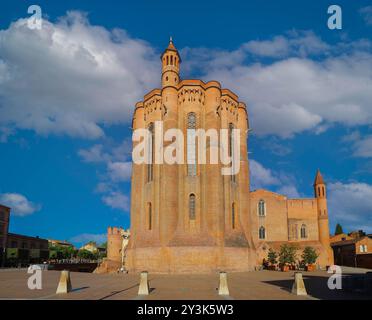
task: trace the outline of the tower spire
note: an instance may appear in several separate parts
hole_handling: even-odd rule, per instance
[[[169,43],[167,47],[164,51],[161,56],[162,64],[162,87],[170,86],[174,87],[178,85],[179,81],[179,71],[181,60],[180,56],[178,51],[174,45],[172,36],[170,36]]]

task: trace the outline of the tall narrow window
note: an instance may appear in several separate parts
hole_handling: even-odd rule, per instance
[[[187,119],[187,130],[188,128],[187,135],[187,175],[190,176],[196,176],[196,154],[195,137],[196,121],[196,117],[195,113],[192,112],[188,114]]]
[[[195,196],[194,194],[190,194],[189,199],[189,219],[191,220],[195,220],[195,200],[196,202]]]
[[[233,133],[234,126],[231,122],[229,125],[229,141],[228,150],[229,156],[231,160],[231,168],[234,172],[234,163],[235,165],[234,158],[234,143],[233,138],[234,140]],[[236,176],[237,175],[233,174],[229,177],[231,177],[231,181],[234,182],[236,181]]]
[[[151,230],[152,230],[152,207],[151,203],[148,203],[148,229]]]
[[[307,229],[305,224],[304,223],[301,227],[301,238],[303,239],[307,238]]]
[[[266,238],[266,234],[265,229],[262,225],[259,229],[259,239],[264,239]]]
[[[153,180],[153,175],[154,155],[154,127],[153,123],[151,123],[148,128],[148,129],[150,133],[148,139],[149,139],[148,142],[149,151],[147,156],[149,157],[147,167],[147,181],[149,182]]]
[[[236,219],[235,214],[235,203],[233,203],[232,206],[231,219],[232,229],[235,229],[235,217]]]
[[[261,199],[258,204],[258,215],[262,217],[266,215],[266,206],[265,201]]]

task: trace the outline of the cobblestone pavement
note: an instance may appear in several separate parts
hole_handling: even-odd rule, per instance
[[[29,275],[26,269],[0,270],[0,299],[82,299],[86,300],[123,299],[129,299],[160,300],[164,299],[183,300],[193,299],[198,300],[207,299],[240,299],[255,300],[259,299],[288,300],[329,299],[372,299],[365,294],[347,292],[340,290],[329,290],[327,284],[329,275],[325,271],[303,272],[303,278],[309,295],[300,297],[290,293],[293,282],[293,272],[261,271],[228,274],[228,283],[230,296],[225,297],[219,296],[217,291],[218,283],[218,274],[202,275],[167,275],[149,274],[150,296],[138,296],[139,275],[133,274],[120,274],[108,275],[85,273],[71,273],[71,279],[73,290],[68,294],[56,295],[55,292],[59,281],[60,271],[42,271],[42,290],[28,290],[27,282]],[[360,270],[347,269],[348,273],[360,273]]]

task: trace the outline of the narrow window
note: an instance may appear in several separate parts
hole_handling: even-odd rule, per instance
[[[261,199],[258,204],[258,212],[259,216],[263,217],[264,216],[266,215],[266,206],[265,201]]]
[[[152,206],[150,202],[148,205],[148,230],[152,230]]]
[[[322,192],[323,198],[325,195],[325,189],[326,188],[322,187]]]
[[[229,125],[229,141],[228,150],[229,156],[231,160],[231,167],[234,172],[234,164],[235,164],[234,159],[234,155],[233,132],[234,126],[231,122]],[[237,175],[233,174],[231,176],[231,181],[234,182],[236,181],[236,176]]]
[[[320,187],[318,187],[318,194],[319,198],[321,194],[320,191]]]
[[[195,220],[195,196],[194,194],[190,194],[189,197],[189,219],[191,220]]]
[[[305,224],[304,223],[301,227],[301,238],[303,239],[307,238],[307,229]]]
[[[148,140],[148,145],[149,149],[148,156],[149,157],[147,167],[147,181],[149,182],[153,180],[153,173],[154,153],[154,127],[153,123],[151,123],[148,128],[149,132],[150,132]]]
[[[195,135],[194,135],[196,127],[196,117],[195,113],[192,112],[188,114],[187,119],[187,130],[188,128],[187,135],[187,175],[190,176],[196,176],[196,156]]]
[[[259,239],[265,239],[266,235],[265,229],[262,225],[259,229]]]
[[[169,58],[170,57],[166,56],[166,65],[170,64],[169,63]]]
[[[232,229],[235,229],[235,203],[233,203],[232,206],[232,212],[231,219]]]
[[[173,56],[171,56],[170,59],[170,64],[173,65]]]

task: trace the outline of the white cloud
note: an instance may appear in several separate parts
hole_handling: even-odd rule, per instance
[[[355,141],[353,147],[354,151],[353,155],[359,157],[369,158],[372,157],[372,135],[370,135],[359,140]]]
[[[27,19],[21,19],[11,24],[7,30],[0,30],[0,128],[13,124],[16,128],[31,129],[40,134],[61,134],[86,138],[95,138],[105,135],[101,124],[108,124],[128,122],[135,104],[146,92],[159,82],[160,76],[158,56],[150,45],[141,40],[131,38],[125,31],[117,29],[110,31],[103,27],[91,25],[85,16],[76,12],[70,12],[54,24],[44,19],[42,30],[30,30],[27,26]]]
[[[324,42],[311,31],[291,31],[285,36],[280,35],[274,37],[270,40],[252,40],[242,45],[242,49],[243,49],[254,55],[265,57],[285,57],[289,55],[293,55],[306,56],[316,54],[322,54],[330,49],[330,46]]]
[[[37,211],[41,210],[41,205],[37,204],[34,203],[30,201],[23,195],[16,193],[2,193],[4,194],[0,194],[0,203],[5,205],[11,208],[11,215],[18,216],[25,216],[30,215]]]
[[[277,193],[282,194],[290,198],[300,198],[300,195],[296,187],[297,186],[291,185],[285,185],[276,190]]]
[[[277,185],[279,184],[279,179],[273,175],[272,171],[271,170],[266,168],[261,164],[258,162],[254,160],[250,160],[250,165],[251,185],[251,189],[257,189],[262,188],[266,186]]]
[[[247,103],[251,126],[255,135],[275,135],[285,138],[289,138],[296,134],[309,130],[317,134],[324,132],[335,124],[352,127],[372,124],[372,109],[370,105],[372,98],[372,53],[372,42],[367,39],[340,42],[331,46],[325,43],[311,32],[300,32],[294,31],[284,36],[278,36],[270,40],[248,42],[242,45],[236,50],[231,51],[221,50],[214,50],[208,55],[208,49],[188,49],[185,59],[191,59],[193,66],[198,66],[204,80],[214,79],[220,81],[224,87],[230,88],[238,94],[240,99]],[[251,56],[254,48],[259,56],[275,56],[275,59],[261,59],[257,64]]]
[[[103,146],[99,144],[97,144],[88,149],[80,149],[78,152],[79,156],[83,159],[84,162],[96,163],[109,161],[110,157],[108,154],[103,153]]]
[[[274,172],[270,169],[266,168],[260,163],[256,161],[251,159],[250,162],[250,176],[251,190],[262,189],[268,189],[284,195],[291,198],[299,198],[300,195],[295,184],[295,179],[290,175],[286,174],[282,172]]]
[[[132,163],[133,162],[112,162],[108,163],[108,173],[111,179],[116,182],[123,181],[129,181],[131,177]]]
[[[329,214],[330,219],[335,223],[340,222],[349,230],[364,228],[366,232],[372,232],[372,185],[358,182],[346,183],[337,182],[328,184]]]
[[[103,202],[107,205],[115,209],[118,209],[127,212],[130,210],[130,200],[128,196],[121,193],[121,192],[116,191],[109,193],[109,194],[102,197]]]
[[[98,243],[96,244],[101,244],[107,241],[107,234],[98,234],[82,233],[84,234],[77,235],[69,239],[70,242],[75,243],[81,244],[85,244],[91,241]]]
[[[364,20],[367,25],[372,25],[372,6],[368,6],[361,8],[359,11],[361,15],[362,15]]]

